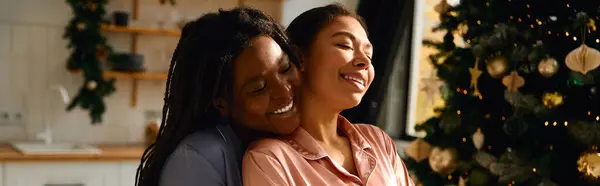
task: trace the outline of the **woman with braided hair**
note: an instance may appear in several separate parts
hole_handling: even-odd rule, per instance
[[[247,144],[257,137],[276,134],[290,134],[300,125],[294,101],[296,87],[300,84],[297,70],[298,60],[292,54],[290,45],[283,29],[270,17],[261,11],[250,8],[237,8],[207,14],[185,26],[171,62],[165,93],[162,122],[155,143],[144,152],[136,177],[136,186],[177,186],[218,185],[241,186],[241,160]]]

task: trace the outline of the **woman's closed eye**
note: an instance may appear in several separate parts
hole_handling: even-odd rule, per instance
[[[246,89],[249,94],[257,94],[263,92],[266,88],[266,82],[263,81],[265,80],[255,80],[254,82],[247,84],[248,86],[247,85]]]
[[[353,50],[353,49],[350,45],[346,44],[336,44],[336,46],[342,49],[347,50]]]
[[[290,72],[291,68],[292,70],[292,65],[289,61],[288,62],[287,61],[281,70],[280,74],[281,73],[285,73]]]

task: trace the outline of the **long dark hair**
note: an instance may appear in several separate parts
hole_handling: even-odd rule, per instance
[[[164,163],[184,137],[196,131],[216,126],[220,121],[220,114],[213,105],[213,100],[219,96],[223,97],[227,95],[227,90],[231,90],[232,62],[249,44],[253,39],[259,36],[269,36],[276,41],[285,53],[292,54],[289,42],[282,27],[269,16],[260,10],[245,7],[228,10],[220,10],[215,13],[209,13],[192,22],[185,25],[171,61],[166,86],[161,125],[155,143],[151,145],[145,150],[136,174],[136,186],[157,186]],[[289,55],[292,62],[297,65],[297,61],[293,55]]]
[[[309,10],[304,12],[294,19],[289,25],[286,30],[289,37],[293,44],[299,48],[301,52],[306,53],[308,52],[310,47],[318,33],[326,26],[337,17],[342,16],[347,16],[355,18],[367,32],[367,28],[363,18],[359,16],[355,13],[349,10],[340,4],[335,3],[326,6],[318,7]]]

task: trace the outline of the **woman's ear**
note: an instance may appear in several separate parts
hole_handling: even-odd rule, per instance
[[[305,67],[304,60],[305,57],[300,48],[296,45],[292,45],[292,50],[293,54],[297,57],[299,64],[298,69],[300,72],[304,72],[304,65]]]
[[[228,104],[226,100],[220,97],[219,97],[213,100],[213,106],[220,112],[221,116],[228,116],[230,111],[229,110]]]

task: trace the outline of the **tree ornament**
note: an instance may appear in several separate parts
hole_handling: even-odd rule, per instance
[[[524,78],[519,75],[516,71],[512,71],[509,75],[505,76],[502,80],[503,85],[505,85],[506,86],[508,91],[513,92],[517,92],[520,87],[524,86],[525,82]]]
[[[434,147],[431,152],[429,159],[429,163],[432,170],[435,172],[442,174],[450,174],[455,171],[458,166],[458,162],[457,153],[456,149],[452,148],[453,147],[448,148]]]
[[[435,101],[434,96],[440,94],[440,89],[443,85],[443,82],[437,78],[435,71],[432,71],[430,77],[422,78],[421,81],[421,90],[425,92],[427,95],[426,101],[432,105],[434,105]]]
[[[79,31],[82,31],[86,29],[87,28],[87,24],[84,22],[78,22],[76,26]]]
[[[468,24],[465,22],[463,22],[459,24],[456,31],[457,31],[458,34],[463,35],[467,34],[469,29]]]
[[[582,45],[569,53],[566,57],[565,62],[568,68],[575,72],[579,72],[585,75],[586,73],[599,67],[600,65],[600,51],[593,48],[591,48],[584,44]]]
[[[587,180],[594,183],[598,183],[600,180],[600,154],[598,151],[598,147],[594,145],[593,145],[589,151],[587,152],[582,153],[577,162],[579,172],[583,174]]]
[[[474,90],[474,94],[476,95],[480,95],[478,88],[478,79],[481,75],[482,73],[481,69],[480,71],[478,66],[479,62],[479,59],[476,59],[476,61],[474,67],[468,69],[471,76],[470,87],[471,88]]]
[[[542,101],[544,105],[550,109],[559,106],[563,104],[563,96],[559,94],[561,93],[555,92],[551,93],[544,93],[542,97]]]
[[[480,128],[478,128],[476,132],[473,134],[472,139],[474,145],[477,150],[481,150],[481,149],[483,146],[485,137]]]
[[[91,91],[93,91],[97,88],[97,84],[98,85],[96,81],[92,80],[88,81],[86,84],[86,88]]]
[[[587,25],[586,26],[590,28],[594,31],[598,30],[597,29],[597,28],[595,24],[595,20],[593,19],[589,19],[589,21]]]
[[[502,55],[498,55],[491,58],[491,59],[487,61],[486,66],[488,72],[492,78],[499,78],[503,76],[508,70],[508,59],[504,56]]]
[[[541,75],[547,78],[552,77],[558,70],[558,62],[553,58],[550,57],[542,59],[538,65],[538,70]]]
[[[407,148],[405,150],[405,154],[406,152],[407,156],[413,159],[417,162],[420,162],[425,159],[430,155],[431,145],[422,139],[421,138],[417,138],[408,144]]]

